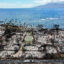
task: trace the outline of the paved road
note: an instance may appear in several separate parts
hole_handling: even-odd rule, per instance
[[[41,62],[45,63],[49,62],[47,63],[51,62],[49,63],[58,62],[63,62],[64,64],[64,59],[62,60],[30,60],[26,59],[28,60],[0,60],[0,63],[37,63]]]

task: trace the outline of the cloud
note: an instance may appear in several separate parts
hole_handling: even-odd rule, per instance
[[[28,4],[16,3],[0,3],[0,8],[30,8],[34,6],[32,4]]]
[[[52,0],[35,0],[34,2],[38,4],[46,4],[50,2]]]
[[[42,4],[42,5],[53,2],[63,2],[64,0],[35,0],[33,1],[37,4]]]

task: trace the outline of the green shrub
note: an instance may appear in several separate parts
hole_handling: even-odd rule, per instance
[[[27,50],[23,47],[22,46],[22,51],[26,51]]]
[[[0,43],[4,42],[2,41],[4,40],[0,40]]]

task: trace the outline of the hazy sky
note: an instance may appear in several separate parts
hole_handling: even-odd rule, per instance
[[[64,0],[0,0],[0,8],[30,8],[35,6],[44,5],[48,3],[55,2],[64,2]]]

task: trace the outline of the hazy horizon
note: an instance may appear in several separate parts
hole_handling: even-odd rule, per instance
[[[38,6],[43,5],[50,3],[55,3],[64,2],[64,0],[24,0],[26,1],[22,0],[0,0],[0,8],[30,8]]]

